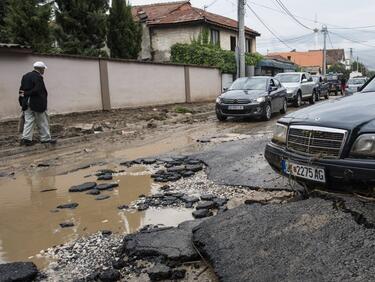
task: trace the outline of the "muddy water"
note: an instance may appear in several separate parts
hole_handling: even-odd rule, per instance
[[[102,230],[110,230],[114,232],[123,232],[130,233],[147,224],[159,224],[174,225],[191,218],[191,211],[184,209],[150,209],[144,212],[125,212],[117,209],[118,205],[128,204],[137,199],[140,194],[150,194],[154,188],[150,175],[136,173],[129,171],[123,175],[115,176],[113,180],[119,182],[119,187],[111,191],[105,191],[101,194],[112,196],[108,200],[96,201],[94,196],[83,193],[69,193],[68,190],[71,186],[88,181],[96,181],[96,176],[86,176],[94,173],[100,169],[109,168],[97,166],[64,175],[57,175],[51,170],[29,174],[19,175],[16,179],[0,182],[0,261],[32,260],[41,266],[45,263],[39,259],[37,254],[42,250],[65,242],[81,235],[90,234]],[[65,209],[58,212],[51,212],[60,204],[68,203],[76,201],[80,205],[75,209]],[[58,225],[63,222],[74,222],[75,226],[71,228],[62,228]],[[46,189],[58,189],[50,192],[40,192]]]
[[[111,196],[108,200],[98,201],[93,196],[82,193],[69,193],[68,189],[72,186],[89,181],[96,181],[96,176],[90,176],[100,169],[123,169],[115,165],[96,166],[66,174],[60,174],[83,164],[77,163],[72,167],[65,165],[43,169],[35,168],[22,173],[17,173],[15,179],[0,179],[0,263],[6,261],[31,260],[43,267],[46,262],[41,260],[38,254],[41,250],[57,245],[86,234],[90,234],[104,229],[119,232],[131,233],[147,224],[154,224],[175,225],[191,218],[191,210],[166,208],[162,209],[150,209],[144,212],[127,212],[116,209],[119,205],[128,204],[137,199],[140,194],[150,194],[156,189],[149,174],[136,174],[141,168],[114,177],[113,181],[119,182],[119,187],[111,191],[101,192]],[[229,129],[243,131],[259,126],[255,124],[245,124],[227,123],[203,128],[195,127],[185,132],[171,132],[162,138],[155,140],[144,140],[141,145],[135,144],[121,149],[114,147],[110,144],[100,147],[88,157],[89,162],[104,161],[111,163],[115,159],[130,159],[179,151],[184,148],[198,149],[197,138],[213,135]],[[56,206],[69,202],[76,202],[80,205],[75,209],[60,210],[59,212],[51,212]],[[76,224],[71,228],[60,228],[59,224],[67,221]],[[53,158],[58,157],[61,152],[57,151],[48,156]],[[40,192],[46,189],[57,189],[49,192]],[[45,158],[45,154],[40,154],[39,159]],[[24,162],[30,162],[28,157]]]

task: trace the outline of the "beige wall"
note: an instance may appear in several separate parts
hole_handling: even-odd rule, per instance
[[[64,113],[86,111],[97,110],[101,110],[101,93],[98,60],[77,59],[58,57],[42,57],[34,55],[14,54],[4,54],[0,53],[0,95],[1,99],[0,108],[0,119],[4,118],[17,116],[21,110],[18,103],[18,92],[22,75],[31,70],[33,62],[40,60],[44,61],[48,67],[45,74],[44,78],[48,93],[48,111],[51,113]]]
[[[138,107],[145,106],[178,103],[183,103],[189,100],[189,90],[191,101],[205,101],[213,99],[219,94],[221,85],[220,70],[213,68],[205,68],[166,64],[142,63],[121,60],[103,60],[105,66],[106,62],[108,72],[102,70],[102,79],[100,75],[99,60],[80,58],[68,56],[43,56],[31,54],[8,53],[0,52],[0,120],[18,117],[20,113],[20,107],[18,103],[18,92],[22,75],[31,70],[33,62],[40,60],[46,63],[48,67],[46,71],[44,80],[49,93],[48,100],[48,109],[50,113],[55,114],[90,111],[103,109],[103,101],[108,101],[108,108]],[[108,89],[106,82],[108,74]]]
[[[170,57],[170,52],[171,46],[177,43],[190,43],[193,39],[198,37],[201,31],[201,26],[192,26],[188,27],[180,26],[182,27],[166,28],[153,28],[151,32],[152,42],[152,48],[154,52],[154,61],[169,61]]]
[[[181,103],[185,102],[185,91],[184,68],[180,66],[172,66],[151,64],[125,63],[109,61],[108,64],[109,88],[112,108],[134,107],[151,105],[155,105],[175,103]]]
[[[219,70],[215,69],[209,69],[193,67],[189,67],[190,91],[191,102],[205,101],[214,100],[217,96],[221,94],[221,74]]]

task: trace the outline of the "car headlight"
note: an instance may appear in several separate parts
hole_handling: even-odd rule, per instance
[[[363,134],[358,137],[352,147],[351,151],[351,155],[357,156],[368,157],[375,157],[375,134]]]
[[[287,90],[287,94],[291,94],[295,92],[296,88],[288,88]]]
[[[280,144],[286,144],[287,134],[288,127],[285,125],[278,123],[277,123],[273,133],[272,142]]]
[[[265,97],[260,97],[256,99],[256,102],[260,103],[265,102],[266,98],[265,100]]]
[[[219,97],[216,98],[216,103],[220,103],[221,102],[221,98]]]

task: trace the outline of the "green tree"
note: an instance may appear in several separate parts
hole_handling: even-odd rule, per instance
[[[7,8],[8,0],[3,0],[1,1],[0,2],[0,42],[5,43],[3,42],[7,42],[5,28],[5,22],[4,20],[6,16],[7,10]]]
[[[71,54],[75,54],[91,56],[105,56],[108,54],[102,49],[105,47],[107,11],[108,11],[108,0],[55,0],[56,7],[55,14],[56,21],[55,32],[57,43],[62,53]]]
[[[7,12],[4,21],[6,40],[12,43],[30,46],[34,51],[41,52],[47,52],[51,50],[53,40],[50,26],[51,12],[51,4],[38,0],[8,0],[8,6],[6,10]]]
[[[329,72],[336,73],[342,73],[345,79],[348,79],[350,74],[350,70],[347,70],[345,65],[341,63],[336,63],[328,68],[327,73],[331,73]]]
[[[142,31],[140,24],[134,21],[132,15],[131,10],[131,6],[127,4],[126,0],[113,0],[112,5],[108,19],[108,29],[107,44],[110,51],[111,57],[115,58],[136,59],[141,49]]]

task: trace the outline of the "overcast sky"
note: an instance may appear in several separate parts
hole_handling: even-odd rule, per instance
[[[321,33],[316,34],[311,30],[306,28],[316,28],[321,29],[323,23],[327,25],[330,36],[327,42],[327,48],[344,48],[348,57],[349,53],[349,48],[353,48],[354,57],[359,56],[359,60],[372,69],[375,69],[375,0],[280,0],[289,10],[305,27],[299,24],[284,12],[275,0],[246,0],[251,7],[271,30],[285,42],[289,47],[278,41],[256,17],[248,8],[246,11],[246,25],[262,34],[257,41],[257,51],[263,54],[267,54],[267,52],[286,51],[293,49],[300,50],[319,49],[323,48],[323,37]],[[237,14],[237,0],[191,0],[192,5],[196,7],[202,8],[206,5],[208,11],[232,18],[236,20]],[[136,5],[161,2],[168,2],[160,0],[130,0],[132,5]],[[369,28],[359,28],[357,27],[374,26]]]

